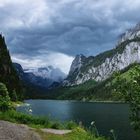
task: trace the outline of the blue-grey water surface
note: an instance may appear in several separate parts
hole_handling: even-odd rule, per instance
[[[114,129],[117,136],[117,140],[139,140],[138,135],[137,137],[135,133],[130,125],[129,114],[129,107],[127,104],[119,103],[97,103],[87,102],[71,101],[51,100],[25,100],[26,104],[19,107],[16,109],[19,111],[27,113],[32,113],[33,115],[42,116],[48,116],[52,119],[56,119],[62,121],[68,121],[72,120],[78,122],[82,121],[81,122],[85,125],[83,126],[89,127],[91,122],[91,121],[95,121],[96,125],[97,128],[101,135],[110,136],[110,129]]]

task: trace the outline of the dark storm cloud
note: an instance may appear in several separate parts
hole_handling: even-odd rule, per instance
[[[24,56],[25,54],[28,58],[32,57],[35,59],[42,59],[42,62],[48,57],[52,54],[58,53],[67,56],[67,57],[74,56],[77,54],[82,53],[86,55],[95,55],[101,52],[115,47],[115,45],[119,35],[127,29],[131,27],[139,21],[140,17],[139,18],[140,1],[138,0],[133,1],[131,0],[92,0],[36,0],[36,4],[33,0],[22,0],[22,2],[18,0],[0,0],[0,29],[6,37],[10,51],[14,57],[17,56]],[[72,58],[70,58],[68,64],[70,65]],[[38,57],[42,55],[45,57]]]

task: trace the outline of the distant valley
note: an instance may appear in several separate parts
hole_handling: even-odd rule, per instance
[[[128,30],[122,35],[121,36],[115,48],[111,50],[102,53],[96,56],[91,56],[87,57],[81,54],[76,56],[71,66],[70,71],[67,77],[63,82],[62,87],[60,87],[52,92],[52,97],[54,93],[54,95],[59,99],[68,99],[87,100],[113,100],[118,101],[123,100],[123,97],[112,90],[117,87],[117,83],[114,82],[117,77],[115,73],[119,72],[120,74],[121,72],[120,77],[129,77],[130,73],[134,72],[135,70],[134,66],[136,66],[140,67],[139,62],[140,64],[140,24],[138,24],[133,28]]]
[[[139,67],[140,59],[140,24],[138,24],[133,28],[126,31],[120,38],[115,48],[111,50],[102,53],[96,56],[91,56],[87,57],[82,54],[76,56],[71,65],[71,67],[68,75],[64,74],[59,68],[55,68],[52,66],[43,67],[37,68],[33,68],[23,69],[21,65],[17,63],[13,63],[13,65],[16,70],[20,80],[23,85],[25,93],[25,98],[38,98],[61,99],[66,99],[89,100],[124,100],[119,96],[112,92],[113,84],[111,83],[115,80],[114,73],[121,72],[121,75],[125,75],[125,76],[129,75],[129,72],[133,71],[133,66],[138,65]]]
[[[25,95],[27,98],[40,97],[39,94],[44,94],[50,89],[58,87],[62,81],[66,78],[66,74],[62,72],[59,68],[55,68],[52,66],[38,68],[24,69],[23,69],[21,65],[17,63],[13,63],[13,65],[15,68],[23,85],[26,90],[25,91]]]

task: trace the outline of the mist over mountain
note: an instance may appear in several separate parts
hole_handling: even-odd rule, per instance
[[[42,77],[43,79],[47,79],[45,78],[50,79],[51,79],[56,82],[61,82],[65,77],[66,79],[66,74],[62,72],[59,68],[55,68],[52,66],[47,66],[47,67],[33,68],[35,69],[30,68],[32,69],[24,69],[24,72],[27,73],[32,73],[36,76],[38,77]]]
[[[59,83],[63,81],[63,80],[66,76],[60,69],[56,68],[52,67],[54,66],[43,67],[39,68],[23,69],[21,65],[17,63],[13,63],[22,81],[27,85],[28,83],[32,85],[42,87],[47,89],[48,88],[55,82]]]

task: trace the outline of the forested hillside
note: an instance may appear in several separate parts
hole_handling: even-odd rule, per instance
[[[53,90],[49,91],[48,92],[51,97],[49,98],[66,99],[73,99],[87,101],[120,101],[124,101],[124,99],[123,94],[120,94],[115,91],[114,91],[120,83],[118,83],[117,79],[120,78],[126,78],[128,81],[130,78],[130,73],[134,72],[135,70],[135,66],[140,67],[140,64],[134,63],[124,69],[120,71],[114,72],[112,75],[112,76],[105,80],[100,82],[97,82],[93,80],[91,80],[77,86],[65,87],[60,87]]]
[[[4,37],[1,34],[0,37],[0,82],[4,83],[8,89],[9,93],[10,96],[12,100],[18,99],[22,99],[23,97],[23,93],[22,95],[23,90],[20,82],[19,77],[14,67],[13,66],[9,52],[7,48],[7,45],[6,45]]]

